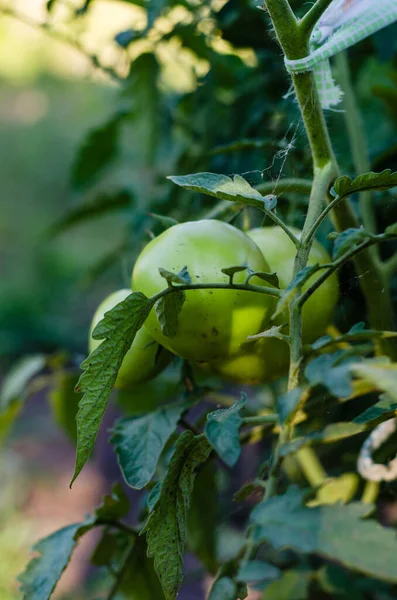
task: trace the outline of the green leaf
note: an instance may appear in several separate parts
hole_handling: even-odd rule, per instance
[[[205,434],[208,440],[220,457],[228,466],[233,467],[238,461],[241,451],[239,435],[239,430],[242,422],[242,418],[240,412],[244,407],[247,401],[244,394],[241,399],[235,402],[234,405],[227,409],[220,409],[207,415],[207,422],[205,426]]]
[[[104,124],[97,128],[90,131],[77,153],[72,169],[71,176],[73,187],[80,188],[89,184],[98,176],[98,172],[102,170],[115,156],[117,152],[120,133],[121,129],[121,125],[128,116],[128,112],[124,110],[120,110],[114,115]]]
[[[190,499],[198,467],[207,460],[212,448],[204,437],[195,438],[191,431],[186,431],[179,438],[177,442],[161,487],[160,495],[153,509],[143,530],[147,534],[148,556],[154,557],[155,569],[161,583],[166,600],[175,600],[183,580],[183,558],[185,546],[186,522]]]
[[[380,191],[390,189],[397,186],[397,173],[393,173],[389,168],[379,173],[370,172],[359,176],[353,180],[347,176],[343,176],[336,179],[333,186],[333,190],[338,197],[345,197],[358,192],[367,191]]]
[[[375,388],[387,393],[392,400],[397,401],[397,363],[385,363],[372,361],[368,360],[358,364],[351,365],[351,371],[357,378],[374,385]]]
[[[213,574],[217,571],[216,548],[216,534],[218,511],[218,497],[217,490],[216,471],[213,464],[207,463],[197,476],[193,490],[187,523],[187,542],[188,546],[204,565],[209,573]]]
[[[346,333],[334,338],[328,335],[320,337],[312,345],[313,350],[320,350],[329,345],[336,345],[342,343],[356,342],[375,339],[380,339],[397,337],[397,332],[365,329],[365,324],[361,322],[355,325]]]
[[[268,563],[258,560],[253,560],[241,565],[237,575],[237,580],[248,583],[253,583],[262,582],[279,578],[282,573],[280,569]]]
[[[114,570],[117,568],[118,564],[124,555],[132,537],[122,531],[111,531],[110,528],[104,527],[102,533],[102,535],[93,552],[90,558],[91,563],[95,566],[100,567],[106,566],[110,567]]]
[[[285,424],[293,414],[295,414],[296,410],[298,407],[302,396],[305,392],[305,390],[299,387],[292,390],[281,396],[277,400],[277,411],[281,424]]]
[[[352,376],[350,365],[357,362],[358,357],[350,357],[340,364],[337,362],[342,356],[342,352],[339,351],[332,354],[324,354],[310,361],[305,369],[305,377],[312,386],[318,385],[322,385],[333,395],[341,398],[349,396],[352,392],[351,382]]]
[[[397,223],[394,223],[386,228],[384,233],[389,236],[395,237],[396,235],[397,237]]]
[[[310,502],[310,506],[315,506],[339,503],[346,503],[351,501],[358,490],[359,484],[359,476],[355,473],[344,473],[338,477],[327,479],[317,492],[315,499]]]
[[[63,528],[43,539],[34,545],[32,550],[40,555],[31,559],[24,572],[17,579],[22,584],[20,588],[23,600],[48,600],[51,596],[62,574],[69,562],[72,553],[76,545],[81,530],[82,524],[78,523]]]
[[[178,331],[178,321],[180,312],[186,299],[186,295],[184,291],[180,290],[177,290],[172,293],[163,296],[156,302],[155,307],[156,314],[160,324],[162,332],[165,336],[172,338],[176,336]]]
[[[75,443],[77,438],[76,423],[76,416],[78,409],[78,404],[82,396],[74,391],[78,381],[78,377],[75,373],[61,372],[56,374],[54,387],[48,392],[48,399],[54,418],[57,423],[66,433],[72,442]]]
[[[395,556],[397,548],[397,540],[394,530],[382,527],[377,521],[365,519],[373,508],[369,505],[357,502],[346,505],[323,506],[310,508],[303,505],[303,493],[295,488],[290,488],[286,494],[272,498],[262,502],[254,508],[251,517],[253,524],[253,543],[261,543],[267,541],[276,549],[290,548],[298,552],[309,554],[316,554],[328,560],[336,561],[353,570],[370,576],[395,583],[397,582],[397,572],[395,568]]]
[[[40,353],[34,355],[26,356],[15,363],[14,365],[4,378],[0,390],[0,440],[2,440],[7,434],[14,421],[19,414],[28,395],[28,382],[46,366],[46,357]]]
[[[91,335],[96,339],[105,339],[82,364],[84,371],[80,378],[76,391],[83,391],[84,394],[79,404],[79,410],[76,418],[77,424],[77,441],[76,466],[71,485],[80,472],[92,451],[111,390],[124,357],[131,346],[137,332],[143,324],[152,308],[153,302],[140,292],[134,292],[111,310],[106,313],[104,319],[98,323]]]
[[[373,426],[397,415],[397,401],[392,398],[387,394],[382,394],[379,401],[375,404],[356,417],[355,417],[353,421],[358,424]]]
[[[249,275],[247,279],[247,284],[253,277],[257,277],[260,279],[267,282],[271,285],[279,289],[280,288],[278,275],[274,272],[275,273],[256,272],[249,268],[248,267],[248,271]]]
[[[276,338],[286,342],[286,336],[280,332],[288,325],[285,323],[282,324],[273,326],[267,330],[251,336],[247,336],[247,343],[254,342],[260,339],[265,338]]]
[[[280,298],[277,303],[276,310],[272,317],[273,319],[282,314],[287,309],[289,304],[292,300],[297,294],[301,286],[318,270],[319,266],[318,263],[314,265],[308,266],[298,272],[294,278],[288,286],[284,289],[282,294]]]
[[[172,176],[168,177],[171,181],[185,189],[212,196],[219,199],[234,201],[266,210],[271,210],[274,206],[273,198],[271,202],[264,196],[263,196],[248,183],[244,178],[239,175],[235,175],[231,178],[225,175],[221,175],[213,173],[206,172],[182,176]]]
[[[160,275],[166,279],[167,283],[172,284],[172,283],[181,284],[192,284],[191,278],[186,266],[178,273],[174,273],[163,268],[159,268]]]
[[[234,275],[239,272],[242,272],[248,269],[248,265],[236,265],[238,266],[233,266],[221,269],[221,272],[227,275],[230,279],[230,283],[234,282],[233,281]]]
[[[110,495],[105,495],[100,506],[97,507],[95,511],[95,518],[100,521],[116,521],[124,517],[128,514],[130,506],[129,501],[120,483],[115,483],[112,488],[112,491]]]
[[[133,198],[131,192],[125,188],[112,193],[103,193],[97,196],[90,202],[77,206],[69,211],[66,215],[49,228],[48,236],[55,236],[75,226],[105,215],[125,209],[131,209],[133,202]]]
[[[154,568],[153,559],[147,557],[147,553],[146,538],[140,537],[135,540],[133,549],[122,578],[120,582],[119,593],[127,600],[164,600],[164,595],[161,588],[160,582],[155,572]]]
[[[310,570],[304,569],[292,569],[283,573],[281,578],[267,586],[265,592],[265,596],[266,600],[304,600],[309,597],[309,587],[313,574]]]
[[[225,576],[220,578],[215,581],[208,596],[208,600],[236,600],[237,586],[235,582],[230,578]]]
[[[304,437],[299,437],[290,442],[283,445],[280,450],[280,455],[285,456],[289,454],[294,453],[302,447],[312,445],[318,443],[333,443],[353,436],[362,433],[366,428],[364,424],[349,422],[340,422],[338,423],[332,423],[328,425],[320,432],[314,432]]]
[[[125,480],[131,488],[142,489],[150,482],[155,472],[159,458],[168,440],[176,428],[179,419],[187,407],[187,403],[176,403],[159,409],[143,416],[122,419],[117,422],[112,434],[111,442],[114,446],[122,473]]]
[[[332,255],[333,261],[372,237],[372,234],[366,231],[361,227],[359,228],[350,228],[343,231],[335,240]]]

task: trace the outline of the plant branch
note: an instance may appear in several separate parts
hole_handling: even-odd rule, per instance
[[[275,414],[266,414],[268,415],[263,415],[251,416],[243,418],[243,424],[246,425],[258,425],[276,423],[278,422],[278,416]]]
[[[332,2],[334,0],[317,0],[311,8],[304,16],[300,21],[299,25],[301,32],[310,37],[314,27],[320,18]]]
[[[168,287],[157,294],[151,297],[151,301],[155,303],[164,296],[179,291],[185,291],[202,289],[225,289],[240,290],[260,293],[278,298],[282,296],[282,290],[275,288],[250,284],[208,283],[201,284],[179,284]]]
[[[129,546],[126,551],[122,560],[119,569],[115,575],[115,580],[107,596],[107,600],[112,600],[115,598],[123,578],[127,570],[129,563],[131,557],[135,547],[135,539]]]

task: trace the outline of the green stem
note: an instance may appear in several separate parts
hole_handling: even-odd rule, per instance
[[[275,288],[250,284],[208,283],[201,284],[172,285],[151,297],[153,304],[166,295],[171,294],[177,291],[201,290],[210,289],[225,289],[240,290],[260,293],[278,298],[282,296],[282,290]]]
[[[370,165],[368,145],[364,130],[364,124],[361,117],[352,82],[347,56],[345,52],[341,52],[336,55],[335,60],[339,82],[344,93],[343,99],[344,119],[349,139],[356,175],[367,173],[370,169]],[[370,191],[364,191],[359,194],[360,212],[364,228],[372,233],[376,233],[376,223],[372,203],[372,195]],[[372,247],[372,253],[377,255],[377,247]]]
[[[306,478],[312,487],[318,487],[324,483],[327,478],[327,474],[323,468],[317,456],[311,447],[303,447],[297,451],[296,458],[298,461]]]
[[[386,280],[389,280],[397,270],[397,251],[396,253],[383,263],[382,267]]]
[[[130,543],[122,559],[120,567],[118,571],[115,575],[115,580],[107,596],[107,600],[113,600],[116,596],[118,592],[119,587],[127,570],[131,557],[135,547],[135,540]]]
[[[378,496],[380,488],[380,483],[372,481],[367,481],[365,485],[363,493],[361,498],[361,502],[369,504],[374,504]]]
[[[325,11],[329,6],[333,0],[317,0],[310,10],[304,15],[300,22],[300,28],[303,33],[309,37],[315,25],[319,19]]]
[[[266,415],[260,415],[249,417],[247,417],[243,418],[243,424],[246,425],[260,425],[270,423],[277,423],[278,421],[278,416],[275,414],[268,414]]]

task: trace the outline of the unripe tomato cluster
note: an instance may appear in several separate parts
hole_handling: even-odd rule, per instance
[[[229,283],[229,277],[222,269],[238,266],[247,266],[254,272],[277,272],[281,289],[291,282],[296,247],[283,230],[277,227],[262,227],[245,233],[229,224],[214,219],[176,224],[148,243],[136,261],[132,277],[132,288],[150,297],[164,290],[168,284],[159,272],[161,268],[176,274],[186,266],[195,289],[187,289],[185,301],[179,314],[177,332],[172,338],[164,335],[155,310],[151,311],[144,325],[137,335],[120,368],[116,385],[122,388],[149,379],[160,370],[158,360],[163,348],[163,364],[167,362],[164,356],[177,355],[229,380],[244,383],[257,383],[269,381],[286,373],[288,369],[289,351],[287,343],[276,338],[264,338],[247,344],[247,338],[278,324],[288,323],[288,314],[280,315],[275,321],[271,320],[276,304],[276,297],[259,292],[242,289],[220,288],[216,285]],[[329,323],[338,298],[338,283],[335,274],[316,290],[303,309],[303,342],[311,342],[322,334]],[[104,314],[128,295],[131,290],[120,290],[107,298],[99,307],[94,317],[91,331]],[[316,240],[310,252],[308,264],[324,264],[330,261],[329,254]],[[233,284],[244,284],[248,271],[238,271],[233,276]],[[267,281],[253,275],[249,283],[258,286],[272,287]],[[90,351],[100,344],[90,336]],[[307,287],[319,276],[315,273],[303,288]],[[301,233],[293,228],[293,232],[298,238]]]

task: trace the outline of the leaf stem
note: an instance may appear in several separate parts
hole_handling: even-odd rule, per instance
[[[320,18],[329,6],[333,0],[317,0],[311,8],[304,16],[301,20],[299,24],[301,32],[308,36],[310,36],[315,25]]]
[[[191,284],[173,285],[165,289],[153,296],[150,299],[153,304],[166,295],[179,291],[214,289],[225,289],[240,290],[260,293],[278,298],[282,296],[282,290],[275,288],[250,284],[208,283],[204,283],[202,284]]]
[[[275,414],[266,414],[268,415],[263,415],[251,416],[243,418],[243,421],[242,421],[244,425],[259,425],[271,423],[277,423],[278,421],[278,416]]]

